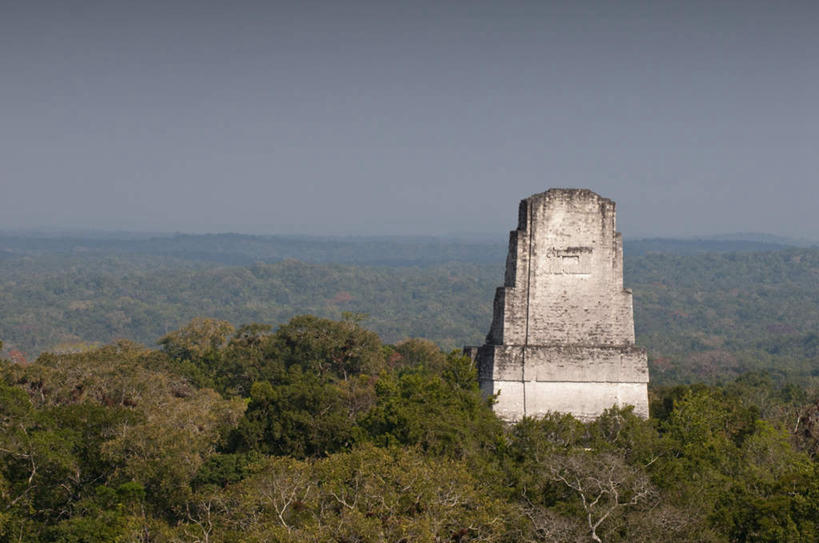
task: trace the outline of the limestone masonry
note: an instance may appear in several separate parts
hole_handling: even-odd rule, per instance
[[[586,189],[552,189],[521,201],[517,229],[511,232],[503,286],[497,289],[494,302],[494,316],[485,346],[464,348],[477,363],[481,388],[485,395],[500,393],[494,410],[504,419],[517,420],[525,415],[538,416],[550,411],[565,412],[585,420],[594,418],[613,405],[633,405],[637,414],[648,417],[647,383],[648,379],[647,354],[635,345],[631,290],[623,288],[622,235],[615,231],[615,203]]]

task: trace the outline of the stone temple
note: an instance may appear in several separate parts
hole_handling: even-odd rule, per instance
[[[634,345],[635,339],[631,290],[623,288],[623,259],[621,234],[615,231],[615,203],[586,189],[552,189],[520,201],[517,229],[511,232],[503,287],[498,287],[494,301],[494,316],[485,346],[464,348],[477,364],[481,389],[485,395],[499,394],[494,409],[501,418],[513,421],[525,416],[539,416],[551,411],[569,413],[583,420],[593,419],[609,407],[632,405],[639,416],[648,417],[647,383],[648,373],[646,351]]]

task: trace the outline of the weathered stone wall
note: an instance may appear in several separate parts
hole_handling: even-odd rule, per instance
[[[552,189],[524,200],[520,203],[518,229],[511,231],[504,283],[496,292],[493,319],[485,346],[465,349],[478,363],[481,385],[486,394],[500,393],[495,409],[504,418],[512,419],[554,411],[569,412],[584,418],[593,417],[612,405],[634,405],[637,412],[647,417],[647,361],[645,352],[635,347],[631,292],[622,288],[622,238],[616,231],[615,203],[588,190],[574,189]]]

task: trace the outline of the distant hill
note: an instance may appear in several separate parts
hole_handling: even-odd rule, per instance
[[[0,251],[29,256],[60,255],[89,256],[140,255],[233,265],[246,265],[258,262],[274,262],[290,259],[312,262],[385,266],[424,266],[453,261],[486,263],[504,259],[506,247],[503,243],[471,242],[449,239],[425,237],[336,237],[257,236],[238,234],[175,235],[133,239],[94,237],[27,236],[0,234]]]
[[[61,255],[66,256],[113,256],[118,255],[163,257],[200,262],[239,265],[295,259],[305,262],[384,266],[427,266],[450,262],[490,263],[504,261],[507,248],[506,239],[501,235],[496,240],[423,237],[326,237],[264,236],[237,234],[174,234],[151,236],[140,234],[117,233],[75,236],[0,233],[0,257]],[[625,240],[624,248],[627,257],[655,253],[689,254],[712,252],[756,252],[778,250],[793,246],[800,246],[799,241],[759,234],[748,234],[748,240],[736,235],[699,239],[682,239],[664,238]]]
[[[655,239],[643,239],[624,242],[624,257],[645,255],[652,253],[661,253],[682,255],[708,253],[745,252],[758,252],[775,251],[794,246],[777,242],[748,240],[684,239],[669,239],[657,238]]]
[[[722,234],[702,237],[706,240],[729,241],[753,241],[785,245],[799,247],[815,247],[819,245],[819,240],[812,240],[805,238],[796,238],[763,233],[734,233],[730,234]]]
[[[212,316],[240,323],[261,322],[277,325],[302,312],[339,319],[344,311],[368,313],[365,324],[391,343],[410,336],[430,338],[448,349],[482,342],[490,324],[493,293],[502,282],[506,245],[499,242],[466,242],[425,238],[286,238],[225,234],[204,236],[182,235],[144,239],[73,238],[0,236],[0,337],[8,348],[17,348],[30,357],[46,349],[70,349],[89,342],[107,342],[122,336],[153,346],[159,337],[197,316]],[[819,375],[815,338],[819,332],[819,249],[788,247],[765,240],[630,240],[625,247],[625,284],[634,290],[637,341],[649,349],[652,378],[656,383],[725,378],[750,368],[808,377]]]

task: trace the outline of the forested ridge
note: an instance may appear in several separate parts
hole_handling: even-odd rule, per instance
[[[431,339],[447,350],[482,343],[490,321],[493,292],[503,279],[503,243],[423,240],[272,238],[232,235],[194,236],[129,240],[13,237],[0,235],[4,258],[0,258],[0,336],[14,357],[35,358],[42,350],[71,351],[123,337],[153,347],[157,338],[198,316],[212,316],[238,325],[252,321],[278,325],[299,314],[308,313],[338,320],[344,312],[367,313],[366,325],[390,344],[412,336]],[[625,285],[633,290],[638,343],[648,348],[653,380],[661,384],[732,378],[748,370],[767,370],[779,378],[816,377],[819,365],[819,249],[788,247],[765,240],[645,240],[626,243]]]
[[[42,354],[35,363],[0,363],[0,541],[33,542],[304,542],[366,542],[709,541],[816,542],[819,505],[819,399],[815,383],[782,384],[763,373],[748,373],[721,385],[684,385],[651,389],[651,419],[639,419],[628,409],[613,409],[589,424],[558,414],[508,425],[498,420],[480,393],[471,361],[455,352],[446,354],[429,340],[413,339],[387,346],[352,313],[336,321],[301,315],[278,327],[254,323],[237,328],[225,321],[199,318],[159,338],[159,350],[124,341],[76,354]]]

